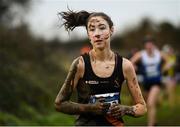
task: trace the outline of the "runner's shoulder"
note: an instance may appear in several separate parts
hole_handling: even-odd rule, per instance
[[[78,56],[80,57],[75,58],[72,63],[78,62],[76,63],[78,63],[77,66],[77,72],[81,73],[80,74],[80,77],[82,77],[84,72],[84,61],[82,56]]]

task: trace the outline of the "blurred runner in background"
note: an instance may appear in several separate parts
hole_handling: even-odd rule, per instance
[[[162,71],[165,71],[167,68],[167,60],[165,56],[159,51],[154,43],[155,43],[155,39],[151,36],[145,36],[143,40],[144,45],[144,49],[136,53],[131,59],[132,63],[134,64],[135,68],[137,68],[136,63],[141,62],[141,71],[143,78],[143,86],[145,93],[145,97],[147,102],[148,114],[148,125],[151,126],[155,125],[156,123],[156,117],[157,103],[159,99],[160,92],[162,85]],[[161,61],[165,61],[165,65],[162,67],[161,63],[163,62]]]
[[[175,88],[176,84],[175,73],[176,57],[175,53],[172,47],[171,46],[166,44],[166,45],[163,46],[162,50],[165,55],[166,55],[168,62],[168,68],[169,68],[164,74],[164,82],[163,82],[165,85],[166,89],[166,93],[168,96],[169,105],[172,107],[174,106],[175,100]]]
[[[84,45],[80,50],[80,54],[83,55],[81,54],[89,53],[89,52],[91,49],[92,48],[88,45]]]

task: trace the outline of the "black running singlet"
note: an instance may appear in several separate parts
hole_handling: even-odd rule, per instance
[[[85,66],[85,70],[83,78],[80,79],[77,86],[78,96],[78,103],[86,104],[89,103],[95,103],[96,99],[98,99],[98,97],[102,97],[105,98],[106,102],[111,103],[121,103],[120,98],[121,87],[124,80],[124,78],[122,68],[122,57],[117,53],[115,53],[115,66],[112,75],[106,78],[99,77],[94,73],[91,65],[90,58],[89,54],[83,54],[82,56],[84,60]],[[120,119],[116,119],[111,117],[107,117],[106,115],[97,115],[89,113],[86,113],[79,115],[76,120],[76,125],[81,126],[81,125],[94,126],[111,126],[115,125],[119,126],[123,125],[123,121],[120,117]]]

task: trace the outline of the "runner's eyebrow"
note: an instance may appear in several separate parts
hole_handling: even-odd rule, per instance
[[[95,27],[95,25],[90,24],[88,28]],[[100,24],[97,26],[107,26],[104,24]]]

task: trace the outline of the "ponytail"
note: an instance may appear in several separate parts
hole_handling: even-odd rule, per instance
[[[59,15],[63,18],[61,19],[64,19],[64,23],[63,24],[66,30],[69,31],[73,31],[74,28],[80,26],[85,26],[86,28],[87,24],[88,17],[92,14],[88,12],[83,10],[84,11],[77,12],[70,10],[66,12],[61,12],[57,14]]]
[[[110,29],[113,25],[113,23],[110,17],[104,13],[102,12],[96,12],[90,13],[86,11],[83,10],[78,12],[73,11],[69,9],[67,12],[61,12],[57,14],[60,15],[64,21],[62,25],[64,25],[65,29],[69,32],[69,31],[73,31],[74,28],[80,26],[85,26],[87,29],[87,24],[89,19],[96,16],[100,16],[105,19],[108,22]]]

